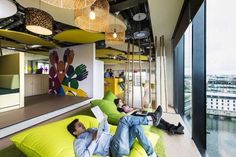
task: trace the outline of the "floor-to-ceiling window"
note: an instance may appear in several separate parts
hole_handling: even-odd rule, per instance
[[[199,150],[202,155],[205,153],[206,145],[206,91],[206,61],[205,54],[206,56],[205,45],[205,4],[203,0],[199,1],[186,1],[182,11],[182,17],[180,18],[179,25],[176,29],[173,40],[174,45],[175,49],[174,54],[175,67],[174,74],[175,77],[174,82],[175,93],[174,94],[175,107],[179,110],[176,111],[182,115],[195,143]]]
[[[224,1],[220,0],[207,0],[206,7],[207,14],[206,18],[207,24],[207,34],[206,38],[207,52],[207,81],[206,79],[207,87],[207,110],[206,108],[207,116],[207,156],[212,157],[232,157],[236,156],[236,87],[236,48],[235,44],[236,28],[236,20],[235,16],[236,12],[236,0],[228,0]]]
[[[188,128],[191,133],[192,117],[192,24],[190,24],[184,34],[184,118]]]
[[[184,109],[184,74],[184,38],[182,37],[176,46],[174,50],[174,77],[175,75],[174,84],[174,100],[175,104],[174,105],[176,112],[181,114],[182,115],[183,115]]]

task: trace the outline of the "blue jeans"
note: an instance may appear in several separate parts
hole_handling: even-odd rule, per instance
[[[111,148],[110,148],[112,156],[113,157],[121,157],[124,155],[128,155],[130,154],[130,150],[132,146],[134,143],[136,136],[139,141],[139,142],[146,152],[149,155],[153,154],[154,150],[151,143],[149,141],[144,133],[143,128],[139,125],[146,125],[148,124],[148,120],[146,117],[130,116],[125,116],[120,119],[120,120],[115,134],[111,143]]]

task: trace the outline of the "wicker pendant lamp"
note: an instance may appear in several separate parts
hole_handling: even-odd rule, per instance
[[[126,29],[125,27],[121,25],[116,23],[116,19],[117,17],[115,16],[114,22],[113,24],[109,24],[109,26],[105,33],[105,43],[107,44],[116,45],[120,45],[125,43],[125,33]]]
[[[108,29],[105,33],[105,42],[106,44],[117,45],[124,44],[125,42],[125,29],[122,25],[116,24],[110,24]]]
[[[69,9],[80,9],[91,6],[96,0],[40,0],[46,3],[60,8]]]
[[[43,35],[51,35],[53,30],[53,17],[51,15],[44,11],[36,8],[26,8],[26,16],[25,21],[26,29],[32,32]]]
[[[105,32],[108,27],[109,21],[109,3],[106,1],[108,0],[96,0],[91,6],[81,9],[75,9],[74,14],[75,15],[74,17],[75,25],[82,29],[86,31],[93,32]]]

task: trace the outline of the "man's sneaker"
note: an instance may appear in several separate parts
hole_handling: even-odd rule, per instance
[[[183,132],[184,128],[181,123],[178,123],[178,126],[172,127],[170,130],[171,133],[174,134],[184,134],[184,130]]]
[[[171,125],[168,129],[168,133],[174,134],[173,129],[174,129],[178,126],[176,126],[172,124]]]
[[[163,111],[161,106],[158,106],[158,107],[155,112],[154,111],[152,118],[153,116],[153,124],[154,126],[158,126],[160,122],[162,114]]]

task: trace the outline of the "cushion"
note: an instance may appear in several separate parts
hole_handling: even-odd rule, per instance
[[[113,101],[117,98],[116,95],[115,95],[110,91],[108,91],[105,95],[103,99],[106,100],[113,102],[115,102]]]
[[[0,81],[1,79],[0,84],[0,88],[13,89],[19,89],[19,75],[15,74],[13,75],[0,75]]]
[[[116,106],[113,102],[106,100],[96,99],[98,100],[94,100],[89,103],[91,103],[91,107],[99,106],[102,111],[108,116],[108,122],[112,124],[118,124],[120,118],[124,116],[126,114],[121,113],[118,111]]]
[[[107,100],[96,99],[98,100],[93,100],[89,103],[91,103],[91,107],[99,106],[104,113],[120,113],[117,109],[116,105],[112,102]]]
[[[18,148],[29,157],[75,157],[73,146],[73,142],[75,138],[68,132],[66,128],[69,123],[76,118],[77,118],[84,124],[86,128],[97,127],[98,123],[96,119],[92,117],[79,115],[80,116],[76,116],[52,123],[46,125],[35,127],[17,134],[11,138],[12,141],[16,146]],[[145,152],[141,146],[136,141],[131,151],[130,157],[145,157],[147,156]],[[157,143],[159,136],[149,131],[145,131],[145,133],[153,145]],[[114,134],[116,127],[111,125],[111,133]]]

